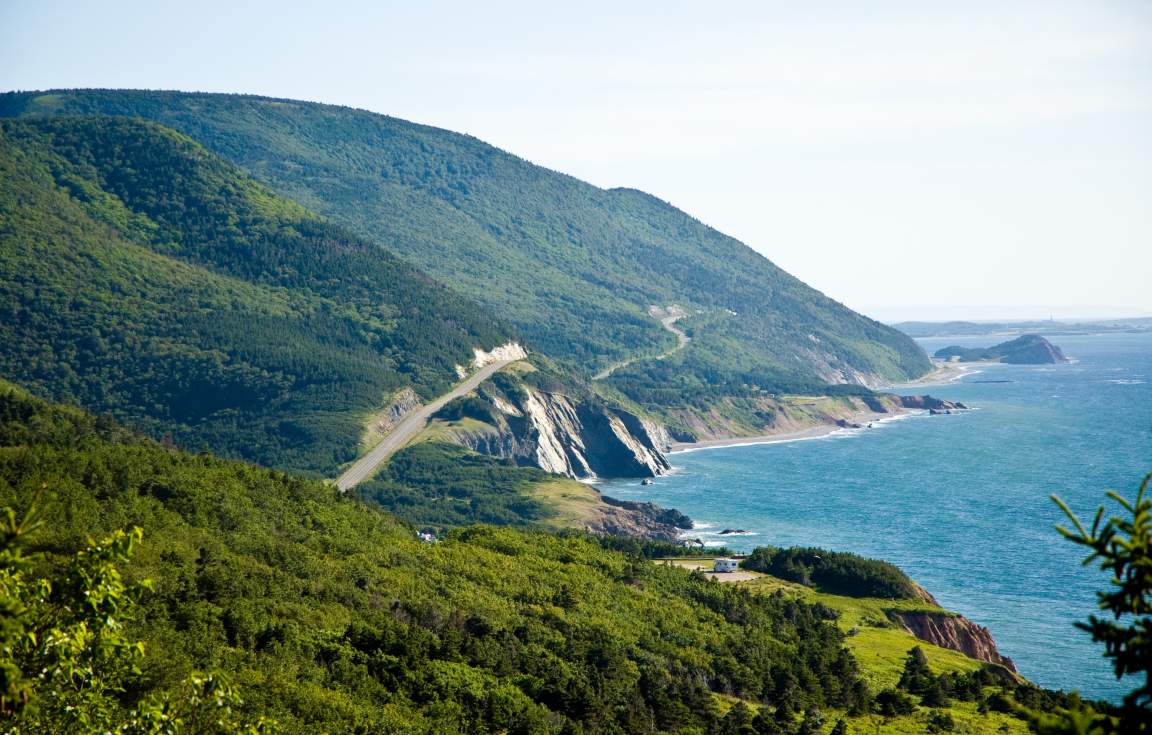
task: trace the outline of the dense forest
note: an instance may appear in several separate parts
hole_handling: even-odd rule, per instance
[[[142,672],[118,698],[130,704],[157,690],[176,687],[193,671],[215,670],[227,674],[243,694],[243,711],[274,717],[287,732],[643,732],[713,730],[719,716],[711,698],[718,692],[791,706],[851,707],[860,695],[857,670],[826,610],[778,597],[757,597],[602,547],[591,538],[476,526],[455,532],[440,544],[420,544],[408,526],[323,484],[256,467],[182,452],[127,434],[109,421],[41,402],[10,386],[0,390],[0,506],[25,511],[40,493],[45,524],[33,541],[44,574],[87,543],[121,528],[140,527],[144,537],[124,572],[127,581],[154,580],[128,628],[148,649]]]
[[[275,466],[328,474],[355,455],[364,417],[400,387],[411,386],[426,397],[442,392],[455,378],[454,364],[468,364],[474,347],[490,348],[513,335],[498,320],[384,251],[280,197],[182,135],[150,122],[111,118],[0,121],[0,361],[0,370],[41,393],[111,414],[159,437],[168,433],[181,446],[211,450]]]
[[[824,732],[827,716],[870,727],[874,715],[900,728],[949,723],[948,700],[979,702],[982,713],[964,712],[1011,730],[1040,711],[1081,707],[1075,699],[1022,684],[995,671],[935,672],[913,651],[898,688],[871,692],[831,608],[781,593],[760,594],[649,560],[673,550],[668,544],[477,525],[452,530],[440,543],[421,543],[410,526],[323,483],[241,463],[175,450],[76,409],[50,404],[0,382],[0,506],[8,518],[0,543],[0,587],[5,611],[0,713],[19,732],[86,732],[85,721],[122,732],[239,732],[243,732],[536,733],[682,733],[791,735]],[[29,667],[46,660],[67,660],[81,668],[36,682]],[[72,642],[66,652],[45,648],[48,638],[15,634],[65,622],[53,635]],[[160,729],[165,713],[185,719]]]
[[[551,516],[551,510],[539,500],[532,497],[532,486],[556,478],[545,471],[530,467],[518,467],[495,458],[470,452],[456,445],[435,443],[419,443],[403,450],[393,457],[376,476],[357,486],[356,491],[362,498],[375,502],[401,518],[420,527],[435,530],[477,523],[501,525],[537,525]]]
[[[693,339],[675,365],[686,384],[748,393],[821,389],[824,384],[906,379],[926,372],[930,365],[922,350],[903,334],[851,311],[793,278],[756,252],[647,193],[625,189],[604,190],[536,166],[467,136],[348,108],[247,96],[96,90],[0,94],[0,116],[26,116],[113,114],[151,118],[182,132],[244,168],[267,185],[407,259],[513,323],[539,349],[588,376],[618,359],[663,353],[676,342],[646,310],[677,303],[689,312],[680,324]],[[659,391],[661,362],[634,362],[629,375],[612,376],[621,390],[654,407],[686,400],[680,391]]]
[[[929,364],[914,342],[810,289],[740,243],[641,191],[600,189],[527,163],[469,137],[344,108],[254,97],[151,92],[80,91],[0,94],[0,128],[0,374],[23,387],[0,380],[0,726],[8,732],[486,733],[776,735],[968,731],[1065,732],[1068,721],[1113,726],[1098,711],[1139,719],[1149,711],[1147,684],[1118,708],[1043,689],[949,650],[920,650],[884,613],[936,605],[893,564],[815,548],[758,548],[743,565],[764,575],[748,585],[722,584],[679,565],[675,544],[547,529],[556,511],[533,490],[557,477],[433,441],[408,446],[352,494],[317,479],[355,456],[367,416],[403,387],[427,398],[445,391],[474,352],[524,336],[537,353],[523,375],[491,379],[506,395],[530,384],[590,401],[616,401],[651,411],[782,393],[869,396],[865,381],[918,376]],[[1084,624],[1124,676],[1147,672],[1147,643],[1121,616],[1146,616],[1147,480],[1132,510],[1136,520],[1062,531],[1093,551],[1124,589],[1100,601],[1117,618]],[[598,382],[593,372],[617,360],[664,353],[674,341],[648,307],[682,305],[688,346],[662,360],[636,360]],[[492,404],[468,396],[444,406],[439,419],[492,420]],[[898,650],[870,651],[860,642],[878,635]],[[874,659],[898,656],[887,674]]]

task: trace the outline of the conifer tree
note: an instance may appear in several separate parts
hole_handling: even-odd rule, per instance
[[[934,679],[925,654],[919,646],[914,646],[909,652],[898,684],[899,688],[914,694],[922,694],[927,691]]]
[[[1094,641],[1105,644],[1104,655],[1111,660],[1116,678],[1135,677],[1137,685],[1124,699],[1117,718],[1102,717],[1093,724],[1093,731],[1124,733],[1152,733],[1152,500],[1147,493],[1152,477],[1149,473],[1140,484],[1134,500],[1130,501],[1111,490],[1106,494],[1126,512],[1104,520],[1105,507],[1100,505],[1088,530],[1063,500],[1053,494],[1052,499],[1064,511],[1074,529],[1057,526],[1057,530],[1067,539],[1090,550],[1083,563],[1088,565],[1098,561],[1101,570],[1111,573],[1111,590],[1097,592],[1099,607],[1107,615],[1090,617],[1088,621],[1075,623],[1078,627],[1090,633]],[[1068,714],[1065,733],[1083,730],[1079,726],[1087,717],[1082,712]]]

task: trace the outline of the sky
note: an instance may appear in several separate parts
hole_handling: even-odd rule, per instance
[[[604,187],[626,186],[646,190],[748,244],[785,269],[839,301],[878,319],[1089,317],[1152,315],[1152,1],[1136,0],[785,2],[395,2],[82,2],[0,0],[0,90],[82,87],[150,88],[252,93],[349,105],[474,135],[524,158]]]

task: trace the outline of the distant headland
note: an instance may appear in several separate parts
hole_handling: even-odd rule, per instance
[[[1042,336],[1034,334],[1026,334],[1014,339],[985,348],[968,348],[957,346],[949,346],[941,349],[934,353],[935,358],[946,361],[971,362],[992,361],[1015,364],[1048,364],[1061,363],[1069,361],[1060,348]]]

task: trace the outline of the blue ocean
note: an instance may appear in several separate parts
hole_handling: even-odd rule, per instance
[[[647,500],[686,512],[697,524],[691,535],[741,551],[760,545],[811,545],[893,561],[936,596],[940,603],[991,629],[1002,653],[1012,658],[1022,674],[1043,687],[1080,691],[1084,696],[1118,700],[1132,683],[1117,682],[1096,644],[1072,625],[1095,611],[1095,591],[1107,586],[1108,576],[1094,567],[1082,567],[1083,549],[1063,540],[1052,528],[1063,516],[1048,496],[1055,492],[1083,516],[1091,516],[1109,488],[1131,497],[1144,474],[1152,470],[1152,334],[1062,335],[1051,339],[1074,361],[1068,364],[1037,366],[989,365],[948,384],[899,390],[962,401],[975,410],[951,415],[918,415],[810,440],[680,452],[670,456],[677,472],[646,487],[635,481],[603,483],[603,492],[616,497]],[[920,340],[929,354],[948,344],[982,347],[1001,340],[979,337]],[[749,535],[720,537],[725,528],[747,530]]]

